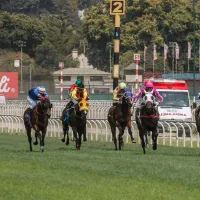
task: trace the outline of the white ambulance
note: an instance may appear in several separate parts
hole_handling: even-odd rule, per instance
[[[190,101],[188,87],[185,81],[183,80],[162,79],[155,79],[151,81],[153,82],[154,86],[163,98],[163,102],[161,102],[158,106],[158,110],[160,115],[160,119],[163,120],[175,120],[191,121],[192,119],[192,111],[190,105]]]

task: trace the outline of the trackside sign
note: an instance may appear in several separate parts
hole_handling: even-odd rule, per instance
[[[18,72],[0,72],[0,94],[1,96],[5,96],[6,100],[7,98],[10,99],[17,99],[18,97]]]

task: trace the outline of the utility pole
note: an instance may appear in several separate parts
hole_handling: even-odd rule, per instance
[[[21,79],[20,84],[20,93],[24,93],[23,86],[23,69],[22,71],[23,63],[22,52],[22,48],[26,46],[26,42],[21,40],[17,41],[18,48],[19,46],[21,49],[21,57],[20,61],[21,59],[20,68]]]
[[[195,0],[193,0],[193,48],[194,52],[193,59],[193,95],[195,101],[196,92],[195,79],[196,61],[196,17],[195,4]]]

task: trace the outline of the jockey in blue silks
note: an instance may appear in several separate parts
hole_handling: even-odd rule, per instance
[[[27,98],[27,100],[30,105],[30,109],[34,109],[37,104],[41,99],[43,97],[48,97],[48,95],[44,86],[36,86],[38,87],[33,87],[33,88],[29,90]]]
[[[46,97],[48,97],[48,95],[44,86],[36,86],[29,90],[27,98],[27,100],[30,106],[26,116],[29,121],[30,121],[30,115],[32,111],[36,106],[37,104],[41,99],[41,98]]]

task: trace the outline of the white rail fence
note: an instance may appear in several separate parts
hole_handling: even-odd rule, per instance
[[[165,145],[173,146],[192,147],[199,147],[199,135],[196,130],[196,124],[192,122],[181,122],[159,121],[159,136],[158,143]],[[109,124],[107,120],[103,119],[87,119],[87,138],[92,141],[112,142],[112,136]],[[7,133],[24,133],[25,135],[25,130],[22,116],[13,116],[5,115],[0,117],[0,132]],[[47,132],[47,137],[55,137],[62,138],[62,126],[61,121],[57,118],[50,118],[48,127]],[[138,138],[138,144],[140,141],[138,135],[138,130],[135,121],[132,121],[132,126],[134,137]],[[129,141],[129,137],[127,129],[126,129],[124,137],[126,143],[130,142]],[[73,137],[72,131],[70,128],[70,136]],[[151,144],[151,139],[150,142]]]
[[[187,147],[199,147],[199,135],[196,130],[196,126],[195,122],[171,121],[159,121],[159,136],[158,143],[163,145]],[[87,136],[89,140],[93,141],[112,142],[112,136],[109,124],[107,120],[107,116],[108,110],[113,103],[110,101],[90,101],[90,110],[88,114],[87,127]],[[0,105],[0,132],[9,133],[24,133],[25,135],[25,130],[23,120],[23,114],[25,110],[28,106],[25,101],[21,102],[17,101],[8,101],[7,105]],[[66,103],[62,103],[58,102],[53,102],[52,116],[49,120],[49,124],[47,134],[48,137],[62,137],[62,126],[61,122],[59,118]],[[141,142],[138,136],[138,131],[135,120],[132,121],[132,126],[134,137],[136,137],[139,143]],[[128,132],[126,128],[124,139],[126,143],[130,142]],[[70,135],[72,138],[72,131],[70,127]]]

